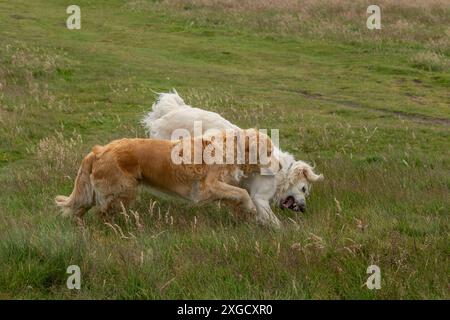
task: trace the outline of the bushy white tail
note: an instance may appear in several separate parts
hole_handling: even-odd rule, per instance
[[[146,129],[150,132],[151,131],[152,123],[172,111],[182,108],[190,108],[190,106],[185,104],[182,98],[180,97],[174,88],[171,92],[167,93],[159,93],[158,97],[156,101],[152,106],[152,111],[145,115],[143,119],[142,118],[142,123]]]
[[[92,165],[95,159],[95,154],[91,151],[83,160],[78,172],[75,182],[73,191],[69,197],[60,195],[55,197],[55,202],[58,207],[60,207],[64,216],[72,215],[81,216],[95,204],[94,191],[90,180],[90,176],[92,169]]]

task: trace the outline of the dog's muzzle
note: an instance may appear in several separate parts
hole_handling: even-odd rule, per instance
[[[280,203],[281,208],[288,209],[292,210],[296,212],[305,212],[307,207],[306,204],[304,200],[300,201],[297,202],[294,197],[290,196],[288,196],[285,200]]]

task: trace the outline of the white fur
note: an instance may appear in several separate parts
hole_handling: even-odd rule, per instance
[[[270,207],[269,202],[279,205],[285,199],[289,196],[293,197],[296,203],[302,203],[306,205],[305,199],[309,192],[310,183],[316,181],[322,180],[324,176],[315,174],[312,167],[304,161],[296,161],[292,155],[286,152],[277,150],[281,168],[275,175],[266,175],[254,174],[248,177],[242,178],[240,183],[249,193],[257,209],[257,220],[264,224],[271,224],[280,227],[280,223]],[[203,132],[212,129],[239,129],[239,128],[216,113],[192,107],[186,104],[174,89],[171,93],[161,93],[152,107],[152,111],[147,114],[141,122],[147,130],[150,138],[170,139],[173,131],[177,129],[187,129],[193,136],[194,132],[194,121],[202,121],[202,126]],[[301,191],[304,186],[307,191],[305,192]]]

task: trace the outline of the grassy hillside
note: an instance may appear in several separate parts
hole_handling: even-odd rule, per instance
[[[382,11],[382,30],[366,30],[367,2],[340,0],[318,1],[195,0],[187,1],[75,1],[81,8],[82,30],[67,30],[65,26],[67,1],[49,0],[28,1],[18,0],[0,3],[0,298],[129,299],[189,298],[380,299],[449,299],[450,127],[450,84],[449,1],[379,1]],[[241,127],[278,128],[281,148],[294,154],[296,158],[313,162],[326,179],[314,187],[305,215],[274,209],[284,226],[279,232],[255,225],[249,217],[236,217],[226,207],[214,204],[198,206],[180,201],[157,198],[143,190],[133,210],[116,216],[115,225],[104,225],[93,211],[88,215],[84,229],[60,215],[53,202],[55,194],[69,194],[82,156],[93,146],[120,137],[146,136],[138,121],[156,99],[151,90],[166,91],[174,87],[192,105],[216,111]],[[80,291],[66,289],[66,268],[74,263],[82,269],[82,287]],[[369,291],[365,286],[367,267],[373,263],[381,267],[382,289]]]

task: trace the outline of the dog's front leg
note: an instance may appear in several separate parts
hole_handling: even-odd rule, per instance
[[[208,190],[213,200],[226,200],[231,201],[239,205],[243,209],[250,212],[256,214],[256,209],[254,204],[247,191],[247,190],[227,184],[223,182],[218,181],[210,186]]]
[[[281,224],[279,220],[273,212],[270,206],[269,200],[256,197],[253,197],[252,199],[256,207],[257,212],[256,221],[259,223],[272,226],[276,228],[280,228]]]
[[[243,183],[244,187],[248,190],[253,201],[256,207],[257,213],[256,218],[257,222],[266,225],[270,225],[278,228],[282,225],[279,220],[273,212],[270,206],[270,200],[273,196],[275,192],[276,188],[276,183],[275,178],[272,174],[271,176],[267,175],[265,176],[257,174],[250,177],[244,180]]]

